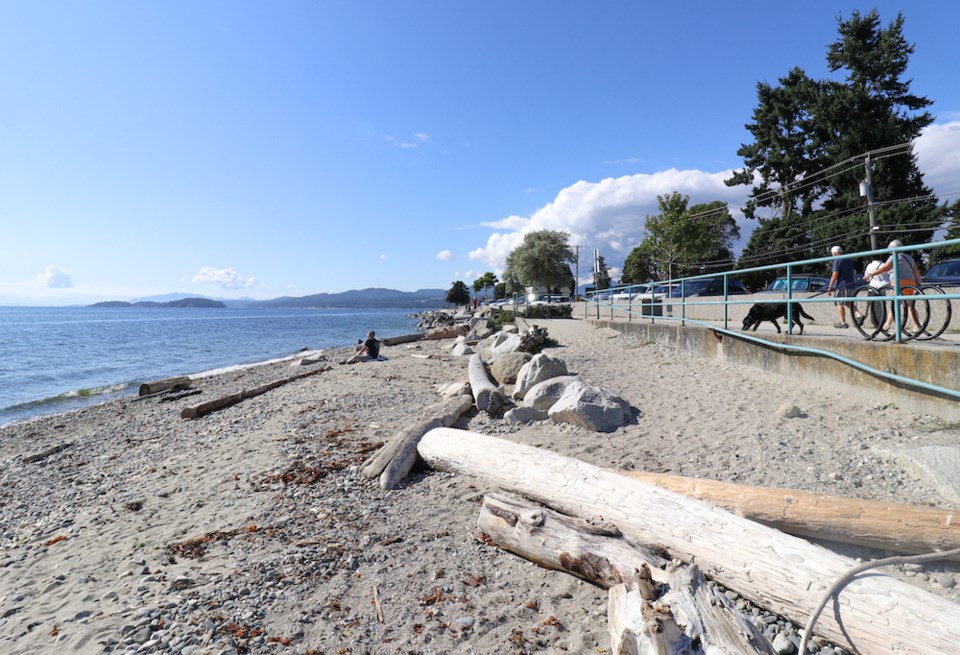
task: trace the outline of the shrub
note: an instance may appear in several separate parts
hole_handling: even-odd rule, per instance
[[[524,315],[527,318],[541,318],[545,319],[556,318],[571,318],[573,309],[571,304],[544,304],[542,305],[533,305],[526,307]]]

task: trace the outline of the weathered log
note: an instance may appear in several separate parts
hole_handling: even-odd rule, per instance
[[[418,341],[424,338],[424,334],[419,332],[410,334],[384,338],[381,342],[383,346],[391,346]]]
[[[468,377],[471,389],[478,409],[492,415],[500,412],[503,408],[504,398],[498,387],[493,383],[488,375],[486,367],[480,354],[476,353],[470,356],[468,367]]]
[[[400,431],[379,450],[369,457],[360,469],[360,473],[369,478],[374,478],[380,475],[391,461],[412,442],[413,446],[413,455],[416,456],[416,449],[421,437],[434,428],[439,427],[449,427],[458,421],[461,415],[473,405],[473,398],[466,395],[459,395],[428,406],[422,412],[425,419]]]
[[[652,544],[662,544],[675,558],[697,563],[705,574],[762,607],[800,624],[814,611],[833,580],[855,564],[851,559],[702,502],[556,453],[484,435],[439,427],[425,434],[419,445],[420,456],[433,468],[463,473],[525,496],[569,514],[600,518],[615,523],[629,538]],[[960,639],[960,606],[890,576],[874,573],[856,578],[831,600],[816,632],[851,652],[873,653],[952,653]]]
[[[417,448],[420,438],[432,428],[425,428],[417,436],[409,435],[405,440],[398,452],[389,462],[380,476],[379,483],[381,489],[387,490],[395,489],[399,484],[412,470],[419,458]],[[438,417],[441,427],[448,427],[452,425],[467,411],[474,405],[470,395],[462,395],[445,401]]]
[[[960,523],[957,519],[958,511],[817,494],[797,490],[747,486],[702,479],[634,471],[620,471],[624,475],[711,503],[743,517],[766,524],[793,535],[859,545],[900,552],[921,553],[960,547]]]
[[[141,384],[139,388],[138,396],[147,396],[170,390],[180,390],[188,388],[192,383],[191,378],[186,376],[176,377],[153,381]]]
[[[650,601],[660,594],[650,592],[662,584],[673,596],[655,606],[658,613],[675,615],[689,640],[698,642],[718,653],[772,652],[766,639],[732,605],[728,599],[704,584],[698,568],[684,565],[674,566],[658,553],[642,545],[626,541],[614,526],[595,525],[583,520],[515,501],[496,494],[488,494],[484,499],[477,526],[498,545],[544,567],[566,572],[610,590],[626,582],[629,589],[647,588],[641,595]],[[626,598],[627,589],[619,591],[616,601],[611,593],[611,602],[636,602]],[[618,630],[623,637],[623,630],[611,625],[611,635]],[[637,580],[637,570],[644,574]],[[655,649],[641,652],[660,652]]]
[[[194,406],[183,409],[180,417],[187,419],[198,418],[219,410],[232,406],[250,398],[260,395],[285,384],[330,370],[330,366],[325,366],[318,369],[302,373],[278,380],[253,388],[225,396]]]

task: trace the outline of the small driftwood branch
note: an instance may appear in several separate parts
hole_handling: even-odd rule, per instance
[[[960,511],[898,504],[818,494],[796,490],[748,486],[679,476],[632,471],[620,471],[624,475],[711,503],[733,513],[778,529],[793,535],[859,545],[898,552],[919,553],[950,549],[960,546]]]
[[[69,441],[53,446],[35,454],[23,457],[22,462],[25,463],[34,463],[39,462],[74,445],[75,441]]]
[[[321,368],[292,376],[233,394],[225,396],[194,406],[185,408],[181,413],[181,417],[187,419],[198,418],[219,410],[235,405],[245,400],[265,393],[282,385],[330,370],[329,365]]]

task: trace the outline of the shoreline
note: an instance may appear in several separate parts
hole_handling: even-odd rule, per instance
[[[422,408],[437,401],[436,386],[466,379],[467,358],[452,357],[446,339],[383,348],[387,361],[340,365],[326,352],[331,369],[196,420],[180,419],[181,408],[291,375],[288,361],[226,372],[199,381],[203,394],[176,401],[119,399],[25,424],[0,426],[0,601],[0,649],[12,655],[43,653],[177,653],[184,655],[250,653],[540,653],[591,652],[608,647],[605,591],[484,544],[477,534],[478,502],[489,489],[484,482],[430,470],[417,471],[392,492],[361,476],[359,466],[382,443],[419,420]],[[587,381],[623,397],[639,411],[636,422],[607,435],[549,422],[515,425],[483,413],[469,413],[454,426],[548,449],[604,467],[642,470],[904,503],[947,506],[935,487],[887,453],[899,447],[952,444],[956,431],[937,429],[934,420],[889,407],[877,408],[802,382],[733,365],[702,361],[574,320],[538,320],[560,344],[548,351]],[[957,603],[957,563],[884,570]],[[776,412],[787,401],[803,409],[804,417],[786,420]],[[872,550],[841,547],[849,556],[876,557]]]

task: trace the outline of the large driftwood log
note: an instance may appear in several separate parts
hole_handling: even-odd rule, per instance
[[[315,370],[295,375],[256,387],[222,397],[194,406],[183,409],[180,417],[187,419],[198,418],[219,410],[232,406],[250,398],[260,395],[285,384],[327,371],[331,368],[327,366]]]
[[[899,552],[920,553],[951,549],[960,546],[960,517],[958,511],[816,494],[797,490],[757,487],[687,477],[632,471],[620,471],[624,475],[709,502],[736,514],[794,535],[860,545]]]
[[[498,387],[493,383],[488,375],[486,367],[480,354],[476,353],[470,356],[468,367],[468,377],[477,408],[492,415],[498,413],[503,408],[504,398]]]
[[[477,526],[498,545],[544,567],[565,572],[611,590],[610,601],[626,603],[621,609],[631,607],[636,599],[626,593],[637,588],[636,571],[644,572],[649,579],[668,590],[668,594],[655,608],[657,613],[674,615],[682,627],[680,632],[713,652],[734,654],[754,652],[771,652],[765,638],[733,607],[728,599],[704,585],[698,569],[684,565],[674,566],[660,554],[642,545],[628,542],[615,527],[591,524],[587,521],[512,500],[496,494],[489,494],[484,499]],[[619,632],[622,639],[625,628],[612,625],[625,617],[611,619],[611,634]],[[613,589],[626,583],[628,587],[616,592],[615,601]],[[648,601],[660,595],[647,593]],[[649,649],[641,652],[662,652]]]
[[[425,434],[419,445],[420,456],[433,468],[463,473],[525,496],[569,514],[586,517],[600,517],[617,525],[627,537],[649,544],[662,544],[675,558],[697,563],[705,574],[759,605],[803,625],[833,581],[854,565],[853,560],[700,501],[555,453],[493,437],[440,427]],[[960,639],[960,606],[886,575],[872,573],[857,578],[835,595],[817,626],[818,633],[850,651],[866,653],[952,653]]]
[[[391,346],[418,341],[424,338],[424,333],[413,333],[410,334],[384,338],[381,342],[383,346]]]
[[[380,476],[380,486],[385,490],[394,489],[400,481],[406,477],[415,464],[418,457],[416,447],[423,434],[436,427],[448,427],[454,424],[460,416],[473,406],[473,398],[468,395],[459,395],[427,407],[423,413],[427,418],[403,430],[365,462],[361,470],[366,477]]]
[[[147,382],[140,385],[138,392],[138,396],[142,397],[159,393],[170,390],[180,390],[188,388],[192,382],[191,378],[186,376],[179,376],[165,379]]]

